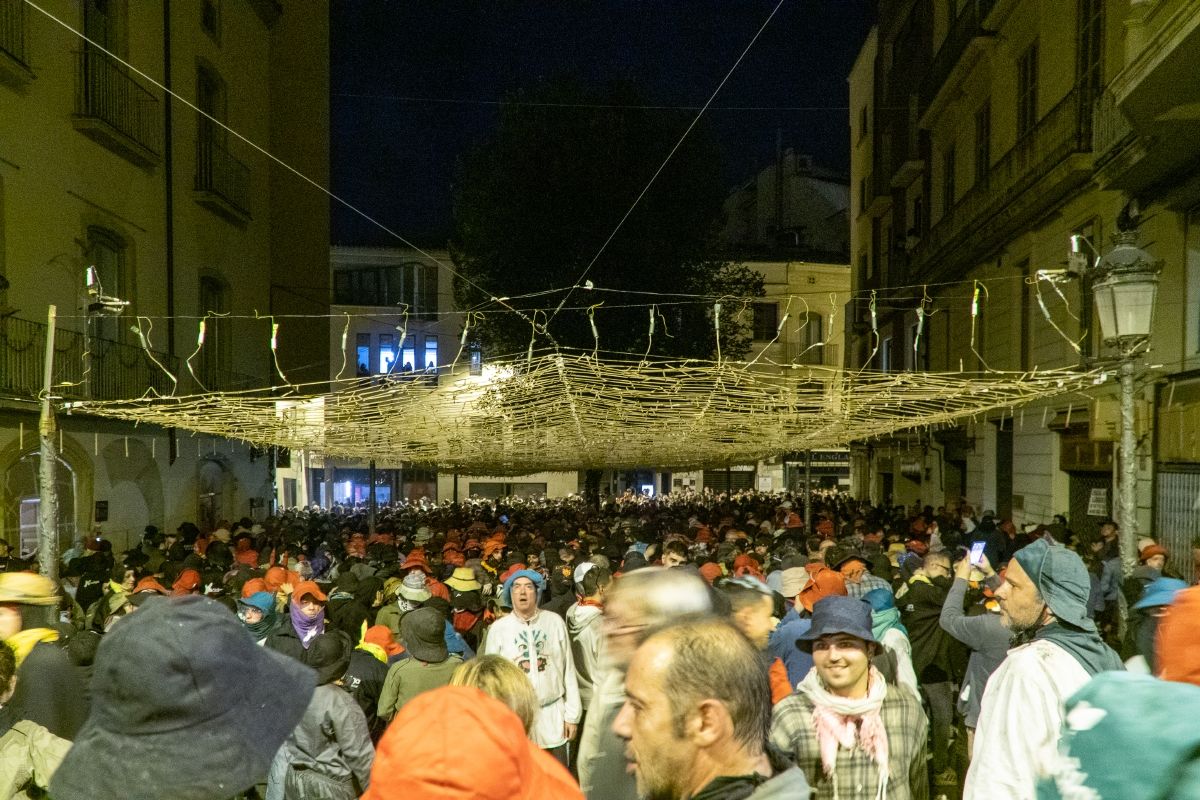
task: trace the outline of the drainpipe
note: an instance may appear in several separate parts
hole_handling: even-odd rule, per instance
[[[175,336],[174,234],[173,185],[173,119],[171,97],[164,94],[164,111],[163,166],[165,189],[165,276],[168,355],[173,358],[176,351]],[[172,88],[171,19],[171,0],[163,0],[163,83],[168,89]],[[171,427],[168,431],[169,451],[169,463],[174,464],[178,455],[178,443],[175,429]]]

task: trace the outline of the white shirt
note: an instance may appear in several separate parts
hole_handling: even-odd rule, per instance
[[[989,679],[984,692],[981,711],[974,739],[974,751],[964,787],[963,800],[1036,800],[1036,771],[1040,750],[1057,747],[1064,713],[1064,701],[1090,680],[1090,675],[1070,653],[1052,642],[1041,640],[1013,649]]]

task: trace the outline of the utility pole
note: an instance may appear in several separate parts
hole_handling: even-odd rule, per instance
[[[58,578],[58,505],[56,476],[57,456],[55,440],[57,426],[51,396],[56,318],[56,305],[49,305],[44,363],[44,375],[39,426],[40,452],[39,479],[39,562],[41,574],[56,582]]]
[[[368,505],[368,523],[369,533],[372,535],[376,533],[376,461],[372,458],[369,463],[369,482]]]

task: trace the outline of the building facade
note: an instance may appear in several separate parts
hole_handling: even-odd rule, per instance
[[[1200,63],[1200,6],[1192,2],[1088,0],[1049,4],[1025,0],[880,2],[879,20],[850,75],[855,303],[848,309],[852,359],[883,371],[1022,372],[1062,367],[1109,368],[1092,393],[1005,411],[953,428],[859,443],[853,454],[857,488],[877,501],[939,505],[962,498],[1020,523],[1045,521],[1064,512],[1075,530],[1093,530],[1112,510],[1116,395],[1110,350],[1103,345],[1093,311],[1088,266],[1109,248],[1118,218],[1139,207],[1143,247],[1162,264],[1154,334],[1138,391],[1138,519],[1140,532],[1165,537],[1179,551],[1190,551],[1197,512],[1184,512],[1200,487],[1191,477],[1199,460],[1184,433],[1197,423],[1188,383],[1200,355],[1195,220],[1200,194],[1196,146],[1183,121],[1196,93],[1195,66]],[[1088,252],[1080,262],[1068,258],[1073,235]],[[872,291],[876,299],[874,319],[866,302]]]
[[[337,245],[330,249],[330,267],[333,302],[328,342],[329,376],[334,385],[353,379],[438,382],[485,371],[481,350],[462,337],[466,315],[455,306],[450,255],[443,249],[418,250]],[[494,498],[507,495],[559,497],[579,491],[578,473],[540,473],[517,477],[456,475],[425,465],[377,461],[374,466],[375,502],[460,500],[472,497]],[[330,503],[365,503],[369,500],[372,474],[371,463],[312,455],[300,501],[326,505]]]
[[[286,379],[294,383],[327,380],[329,198],[221,126],[218,120],[323,186],[329,180],[329,4],[270,0],[87,0],[41,4],[56,21],[18,0],[0,0],[0,367],[0,477],[3,487],[0,536],[25,548],[37,520],[37,417],[48,306],[57,306],[55,393],[68,400],[130,398],[152,391],[181,394],[263,386]],[[173,527],[186,519],[201,523],[268,513],[273,499],[270,464],[277,460],[239,443],[143,426],[137,428],[78,415],[60,415],[60,532],[64,539],[96,527],[120,545],[137,539],[146,524]],[[128,303],[120,316],[107,315],[96,300],[100,294]],[[171,87],[204,114],[165,94],[154,82]],[[280,324],[272,353],[272,314]]]

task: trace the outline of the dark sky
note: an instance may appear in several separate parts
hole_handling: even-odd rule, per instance
[[[450,229],[450,190],[457,160],[472,144],[495,128],[498,116],[497,102],[512,90],[566,75],[599,85],[616,78],[636,80],[657,105],[701,106],[768,16],[778,0],[450,0],[357,0],[336,3],[332,25],[332,166],[334,191],[404,236],[427,243],[443,240]],[[849,144],[846,77],[871,23],[871,0],[787,0],[707,112],[724,152],[726,180],[732,189],[774,157],[777,128],[783,130],[783,144],[814,155],[818,163],[848,172]],[[333,219],[333,242],[341,244],[396,244],[393,239],[336,204]],[[664,158],[674,142],[664,142]]]

